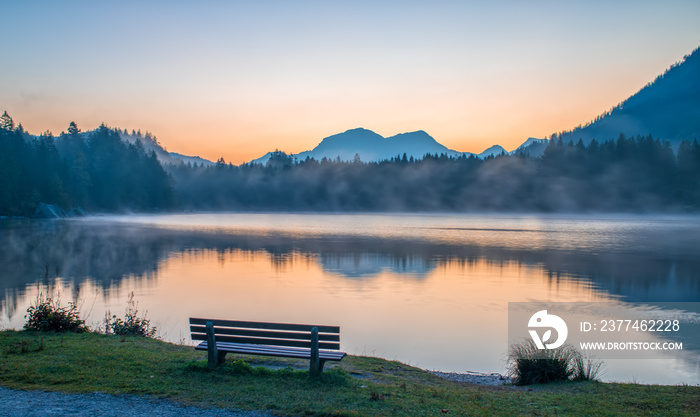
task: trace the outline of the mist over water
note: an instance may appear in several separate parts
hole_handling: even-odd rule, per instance
[[[96,217],[56,221],[4,221],[0,223],[0,327],[21,328],[26,309],[39,292],[59,294],[63,302],[76,301],[91,325],[98,327],[106,311],[122,314],[130,291],[167,341],[189,342],[187,318],[197,316],[263,321],[281,321],[341,325],[341,348],[352,354],[370,354],[403,361],[425,368],[458,371],[502,372],[502,354],[507,350],[507,302],[609,301],[630,307],[665,302],[700,302],[700,222],[696,216],[512,216],[356,214],[273,214],[206,214]],[[683,359],[610,362],[604,380],[670,383],[700,383],[700,365],[697,352],[688,352]]]

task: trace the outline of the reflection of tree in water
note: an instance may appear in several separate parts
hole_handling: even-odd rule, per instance
[[[95,227],[59,221],[21,221],[3,225],[0,241],[0,288],[5,294],[0,307],[7,312],[13,312],[18,298],[22,296],[27,286],[40,285],[49,293],[53,293],[56,286],[66,287],[73,296],[74,301],[79,297],[82,284],[89,280],[103,292],[119,285],[126,276],[139,280],[149,280],[157,277],[158,261],[166,256],[168,252],[162,241],[156,237],[150,238],[144,233],[134,228],[108,227]]]
[[[551,281],[579,279],[590,282],[593,286],[629,301],[700,301],[700,258],[697,244],[685,244],[682,250],[673,245],[648,245],[658,238],[647,234],[633,237],[643,243],[623,250],[579,251],[556,249],[504,248],[491,246],[447,244],[415,240],[349,236],[299,236],[240,234],[205,231],[168,229],[124,224],[68,221],[21,221],[2,223],[0,237],[0,289],[4,294],[3,309],[8,310],[29,284],[60,278],[71,285],[75,293],[87,279],[104,292],[119,285],[123,279],[156,280],[161,263],[173,256],[187,254],[202,256],[212,251],[216,253],[220,262],[226,262],[233,253],[266,254],[277,272],[292,268],[295,262],[317,263],[327,272],[343,278],[368,279],[386,271],[421,280],[436,268],[446,266],[468,268],[479,262],[493,263],[514,262],[522,265],[544,269]]]
[[[0,237],[0,261],[2,265],[2,288],[16,288],[28,283],[49,279],[58,276],[79,284],[90,278],[104,287],[108,287],[113,283],[119,283],[124,275],[132,274],[139,277],[143,276],[147,278],[156,273],[158,260],[167,255],[167,243],[136,228],[122,227],[97,227],[57,221],[23,222],[14,227],[6,228]]]

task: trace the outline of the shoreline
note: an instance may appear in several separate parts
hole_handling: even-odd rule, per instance
[[[445,380],[486,386],[495,386],[512,385],[512,379],[504,375],[497,373],[491,373],[487,374],[473,371],[468,371],[463,373],[455,372],[449,372],[426,370],[428,372]]]

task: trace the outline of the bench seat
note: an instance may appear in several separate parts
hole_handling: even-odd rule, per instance
[[[218,351],[223,352],[255,355],[309,359],[311,358],[311,349],[286,347],[263,345],[243,344],[239,343],[217,342]],[[340,352],[323,350],[319,350],[319,358],[323,360],[338,361],[342,360],[346,354],[345,352]],[[195,347],[196,350],[208,350],[208,346],[206,340]]]

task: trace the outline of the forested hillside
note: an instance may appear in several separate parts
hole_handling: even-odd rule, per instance
[[[80,208],[90,211],[111,211],[172,209],[176,201],[171,179],[158,161],[154,152],[147,153],[140,142],[128,143],[122,140],[118,132],[103,125],[88,134],[82,134],[75,124],[71,123],[67,131],[56,138],[48,131],[37,137],[26,133],[21,125],[16,126],[11,117],[5,112],[0,118],[0,216],[32,216],[39,203],[54,204],[66,210]]]
[[[559,135],[566,141],[582,139],[586,143],[594,139],[599,141],[614,140],[621,132],[628,136],[651,135],[656,138],[669,141],[675,149],[684,140],[700,139],[700,48],[685,57],[636,93],[590,123]]]

